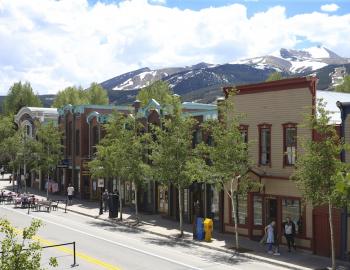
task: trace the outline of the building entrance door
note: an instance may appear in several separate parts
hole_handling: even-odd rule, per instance
[[[266,201],[266,220],[265,218],[266,225],[272,222],[272,221],[276,221],[277,223],[277,199],[275,198],[267,198]]]

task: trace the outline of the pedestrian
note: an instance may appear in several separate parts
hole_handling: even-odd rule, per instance
[[[288,252],[291,252],[291,247],[293,247],[295,251],[296,249],[296,247],[294,239],[296,231],[294,222],[293,221],[292,222],[290,217],[287,217],[286,220],[283,224],[284,235],[286,239],[288,247]]]
[[[198,200],[194,202],[194,210],[193,227],[193,239],[197,239],[197,219],[200,215],[200,205],[199,200]]]
[[[102,198],[104,206],[104,210],[106,213],[108,206],[108,204],[109,194],[107,189],[106,188],[102,195]]]
[[[68,201],[68,205],[71,205],[72,203],[72,201],[74,193],[74,188],[71,183],[70,183],[68,187],[67,188]]]
[[[275,242],[275,225],[276,225],[275,221],[272,221],[270,224],[265,227],[265,234],[267,235],[266,239],[266,243],[268,246],[268,252],[269,254],[273,254],[274,253],[272,249]]]

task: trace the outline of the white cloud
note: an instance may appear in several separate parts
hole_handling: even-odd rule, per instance
[[[350,36],[350,15],[330,15],[318,12],[287,17],[285,7],[277,6],[248,17],[246,7],[240,3],[216,8],[207,8],[199,11],[183,10],[153,4],[146,0],[130,0],[114,4],[99,3],[90,7],[86,0],[34,0],[30,1],[16,0],[1,0],[0,11],[0,94],[4,94],[15,81],[28,79],[39,93],[55,93],[60,89],[73,84],[86,86],[93,81],[100,82],[125,72],[146,66],[153,67],[176,66],[195,64],[199,62],[220,63],[230,62],[238,58],[264,55],[283,47],[292,48],[298,44],[300,37],[325,46],[344,56],[350,56],[348,51],[350,40],[343,37]]]
[[[333,4],[328,4],[322,5],[320,9],[325,12],[334,12],[338,10],[339,8],[340,7],[336,4],[332,3]]]

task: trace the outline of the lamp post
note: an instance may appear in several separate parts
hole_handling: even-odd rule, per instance
[[[103,213],[103,203],[102,198],[103,194],[104,180],[103,178],[99,178],[98,181],[98,186],[100,189],[100,204],[99,215],[102,215]]]
[[[50,167],[48,163],[47,178],[47,189],[46,198],[48,201],[49,197],[49,181]],[[49,160],[49,146],[47,146],[47,152],[48,156],[47,156]]]

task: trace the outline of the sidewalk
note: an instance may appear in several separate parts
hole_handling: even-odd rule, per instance
[[[234,235],[219,233],[214,231],[212,242],[208,243],[203,241],[196,241],[192,239],[192,226],[189,224],[184,224],[184,236],[182,240],[178,238],[179,233],[178,226],[178,222],[164,218],[159,215],[139,214],[139,218],[140,222],[137,224],[135,216],[130,208],[124,208],[123,218],[122,222],[117,219],[108,219],[108,212],[99,216],[99,203],[95,202],[75,199],[72,206],[67,206],[67,211],[73,212],[87,216],[115,223],[119,225],[132,227],[150,233],[169,238],[175,241],[185,241],[186,243],[213,249],[223,252],[234,252],[229,248],[234,246]],[[248,251],[239,255],[292,269],[326,269],[327,266],[330,266],[330,258],[313,255],[310,251],[300,250],[289,253],[284,245],[280,247],[281,256],[274,256],[266,253],[266,249],[256,242],[240,235],[240,243],[241,247],[250,251]],[[28,188],[28,192],[35,194],[40,198],[46,198],[46,193]],[[342,261],[338,261],[338,269],[350,269],[350,263]],[[0,189],[11,189],[9,182],[0,181]],[[50,194],[50,199],[55,200],[65,200],[66,196],[54,195]],[[64,209],[66,204],[60,203],[58,208]]]

